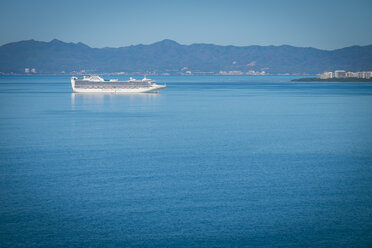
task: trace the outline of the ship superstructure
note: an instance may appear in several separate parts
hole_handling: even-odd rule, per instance
[[[71,77],[71,85],[74,92],[79,93],[135,93],[156,92],[166,87],[165,85],[157,85],[155,81],[152,80],[145,77],[141,80],[137,80],[131,77],[128,81],[120,81],[117,79],[105,80],[97,75],[93,75],[89,77],[84,76],[83,78]]]

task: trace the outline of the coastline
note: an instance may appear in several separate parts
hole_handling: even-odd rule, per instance
[[[372,78],[368,79],[360,78],[334,78],[324,79],[316,78],[310,77],[312,78],[301,78],[293,79],[290,81],[297,82],[372,82]]]

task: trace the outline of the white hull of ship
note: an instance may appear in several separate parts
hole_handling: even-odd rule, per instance
[[[152,93],[157,92],[166,87],[167,86],[161,85],[156,85],[156,86],[140,88],[92,88],[73,88],[73,91],[76,93],[115,93],[119,94],[138,93]]]

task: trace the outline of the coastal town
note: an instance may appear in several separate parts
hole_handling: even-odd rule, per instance
[[[319,79],[331,79],[336,78],[334,79],[349,78],[368,79],[371,79],[372,77],[372,71],[351,72],[348,72],[344,70],[336,70],[333,72],[325,72],[317,75]]]

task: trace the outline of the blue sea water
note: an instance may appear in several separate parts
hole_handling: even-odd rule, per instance
[[[0,76],[0,247],[372,247],[372,83],[293,83],[288,76],[154,76],[155,81],[167,83],[167,88],[158,94],[126,95],[72,94],[68,76]]]

